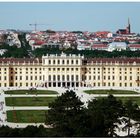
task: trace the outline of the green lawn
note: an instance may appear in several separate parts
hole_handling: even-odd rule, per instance
[[[122,90],[114,90],[110,89],[112,90],[86,90],[83,92],[90,94],[138,94],[138,93],[134,91]]]
[[[127,100],[131,100],[136,103],[140,106],[140,97],[115,97],[118,99],[123,101],[121,102],[126,102]],[[100,98],[107,98],[105,97],[96,97],[97,99]]]
[[[23,123],[44,123],[45,121],[45,113],[48,111],[44,110],[13,110],[5,112],[7,113],[7,120],[8,122]]]
[[[49,103],[55,100],[57,97],[6,97],[5,99],[7,107],[8,106],[48,106],[48,102]]]
[[[31,94],[58,94],[58,92],[49,90],[11,90],[3,92],[6,94],[28,94],[26,93]]]

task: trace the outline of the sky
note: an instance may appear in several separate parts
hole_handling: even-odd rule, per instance
[[[98,2],[100,3],[94,2],[0,2],[0,29],[10,29],[29,30],[33,30],[35,26],[29,26],[29,24],[33,24],[35,23],[40,24],[37,26],[37,30],[45,30],[49,29],[59,31],[87,31],[91,32],[100,31],[107,31],[116,32],[116,30],[125,28],[126,27],[128,22],[128,17],[130,20],[131,28],[132,32],[139,33],[140,33],[140,2]]]

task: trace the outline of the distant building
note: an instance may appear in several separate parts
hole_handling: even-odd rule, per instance
[[[127,25],[126,29],[120,29],[115,33],[120,34],[131,34],[131,27],[130,22],[128,17],[128,27]]]
[[[112,51],[117,50],[117,51],[126,50],[128,48],[126,43],[124,42],[113,42],[109,44],[108,47],[108,51]]]
[[[107,44],[97,43],[99,44],[93,44],[92,46],[92,50],[107,50],[108,49]]]
[[[140,50],[140,44],[129,44],[128,46],[132,52],[133,51]]]

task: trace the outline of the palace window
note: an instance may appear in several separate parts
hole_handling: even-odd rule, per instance
[[[67,64],[69,64],[69,60],[67,60]]]
[[[112,86],[115,86],[115,83],[113,81]]]
[[[76,60],[76,64],[78,64],[78,60]]]
[[[127,80],[127,76],[125,76],[125,80]]]
[[[122,80],[122,79],[121,75],[119,79]]]
[[[35,76],[35,80],[37,80],[37,76]]]
[[[112,80],[116,79],[115,78],[115,76],[112,76]]]
[[[60,75],[57,76],[58,81],[60,81]]]
[[[50,82],[51,80],[51,76],[50,74],[48,79],[49,79]]]
[[[69,75],[67,75],[67,81],[69,81]]]
[[[127,83],[125,83],[125,88],[127,85]]]
[[[11,80],[13,80],[13,76],[11,76]]]
[[[77,74],[76,76],[76,81],[78,81],[78,77],[79,78]]]
[[[65,77],[66,76],[62,75],[62,81],[65,81]]]
[[[53,75],[53,81],[56,81],[56,77],[57,76]]]
[[[62,64],[64,64],[64,60],[62,60]]]
[[[91,80],[91,76],[89,76],[89,80]]]
[[[74,64],[74,61],[72,59],[71,64]]]
[[[55,64],[55,60],[53,60],[53,64]]]
[[[74,81],[74,75],[71,75],[71,81]]]

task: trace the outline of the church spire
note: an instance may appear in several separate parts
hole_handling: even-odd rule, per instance
[[[128,26],[130,26],[130,21],[128,17]]]
[[[131,32],[130,19],[128,17],[128,24],[127,29],[127,33],[130,34]]]

